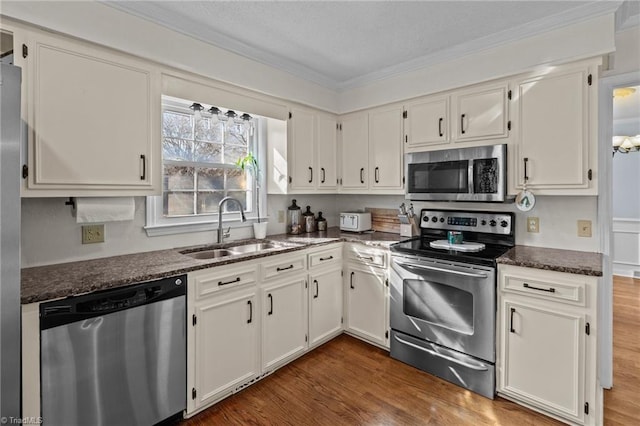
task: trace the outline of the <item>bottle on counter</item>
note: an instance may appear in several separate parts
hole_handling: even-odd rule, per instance
[[[304,228],[302,221],[302,215],[300,207],[296,205],[296,201],[294,198],[292,201],[292,205],[288,207],[287,214],[287,234],[299,234],[303,232]]]
[[[302,214],[305,227],[305,232],[310,233],[315,232],[316,230],[315,216],[313,212],[311,212],[310,207],[311,206],[306,206],[306,212]]]
[[[320,232],[326,232],[327,228],[327,223],[326,219],[322,216],[322,212],[319,212],[318,215],[316,222],[317,230]]]

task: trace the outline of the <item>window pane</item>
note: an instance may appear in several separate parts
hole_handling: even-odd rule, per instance
[[[197,204],[198,208],[197,214],[218,213],[218,205],[220,201],[224,198],[224,192],[198,192],[197,194],[198,200]]]
[[[196,123],[196,139],[198,140],[216,142],[221,142],[222,133],[223,129],[223,124],[218,121],[214,122],[209,118],[204,118]]]
[[[247,150],[246,146],[235,145],[231,145],[225,144],[225,149],[224,162],[228,164],[232,164],[236,163],[238,159],[247,155]]]
[[[192,141],[181,139],[173,138],[169,138],[165,137],[163,140],[163,160],[186,161],[192,161],[193,155],[194,145]]]
[[[193,119],[191,115],[169,111],[163,111],[163,136],[168,137],[172,137],[186,139],[193,139]]]
[[[198,190],[224,190],[224,169],[212,168],[202,168],[198,170]]]
[[[225,143],[230,144],[247,146],[247,142],[245,129],[244,125],[230,122],[227,122],[226,128]]]
[[[194,168],[192,167],[169,165],[164,165],[164,190],[194,190]]]
[[[246,179],[246,175],[244,171],[240,169],[226,169],[227,181],[227,189],[231,190],[236,189],[247,190]]]
[[[199,162],[222,163],[222,145],[218,143],[200,142],[195,142],[195,149],[194,160]]]
[[[169,193],[165,192],[163,195],[164,215],[167,216],[194,215],[193,207],[194,193],[188,192]]]
[[[236,199],[241,202],[243,210],[247,212],[247,193],[244,191],[227,191],[227,195]],[[227,202],[224,207],[226,212],[234,212],[239,211],[238,204],[233,202]]]

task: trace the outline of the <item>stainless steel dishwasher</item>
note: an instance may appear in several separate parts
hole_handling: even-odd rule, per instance
[[[174,277],[40,304],[42,417],[44,425],[140,425],[149,426],[174,416],[180,416],[186,405],[186,275]]]

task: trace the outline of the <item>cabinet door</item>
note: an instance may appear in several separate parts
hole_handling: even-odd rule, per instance
[[[366,189],[368,186],[368,141],[369,137],[368,130],[368,116],[366,112],[345,116],[341,124],[342,128],[342,187],[345,189]]]
[[[507,121],[508,117],[506,105],[507,95],[507,84],[494,87],[476,88],[456,93],[453,97],[456,113],[453,117],[453,124],[456,130],[456,141],[463,141],[507,137]]]
[[[419,147],[424,145],[439,144],[444,144],[449,142],[449,96],[439,96],[435,97],[430,97],[414,103],[408,104],[406,108],[407,113],[407,117],[405,121],[405,131],[407,148]]]
[[[271,370],[285,362],[292,357],[306,349],[307,318],[307,294],[305,277],[295,279],[265,286],[262,291],[263,333],[262,344],[263,362],[263,372]]]
[[[335,117],[323,115],[317,115],[316,139],[317,177],[317,185],[318,189],[335,189],[337,186],[337,123]]]
[[[28,90],[30,135],[29,188],[66,189],[65,195],[86,195],[89,189],[105,190],[122,189],[134,194],[149,195],[160,189],[156,177],[160,172],[160,95],[157,74],[140,62],[79,43],[72,43],[62,39],[39,36],[32,46],[27,60],[30,86]]]
[[[289,158],[290,176],[290,189],[294,190],[306,190],[314,188],[318,173],[314,168],[315,153],[314,149],[315,143],[315,116],[312,112],[301,109],[293,109],[290,124],[289,150],[291,154]]]
[[[194,409],[204,406],[230,393],[238,386],[259,375],[259,313],[255,288],[206,299],[195,303],[194,312],[196,317],[195,334],[195,380],[196,400]]]
[[[336,269],[311,275],[309,283],[309,345],[310,347],[322,342],[328,337],[339,332],[342,328],[342,274],[340,269]]]
[[[548,189],[589,188],[588,174],[591,138],[596,138],[589,130],[589,102],[588,69],[581,69],[567,72],[534,77],[519,82],[517,87],[518,137],[517,185],[521,187],[524,181],[526,160],[527,185],[532,188]]]
[[[544,307],[521,299],[512,299],[504,297],[502,313],[503,323],[506,328],[503,332],[504,340],[502,350],[503,367],[498,390],[569,419],[582,423],[584,418],[585,336],[585,317],[570,310],[565,310],[559,305],[555,308],[550,305]]]
[[[402,128],[402,110],[399,106],[394,108],[372,111],[369,116],[369,135],[370,157],[369,177],[371,189],[402,189],[403,161]]]
[[[384,346],[388,346],[386,333],[388,329],[387,322],[387,282],[383,274],[350,267],[347,270],[346,282],[347,306],[347,329],[351,332],[372,342]]]

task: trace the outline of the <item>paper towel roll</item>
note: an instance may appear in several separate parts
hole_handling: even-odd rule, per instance
[[[75,198],[76,208],[76,219],[77,223],[89,223],[119,221],[128,221],[134,219],[135,209],[134,197],[92,197],[90,198]]]

